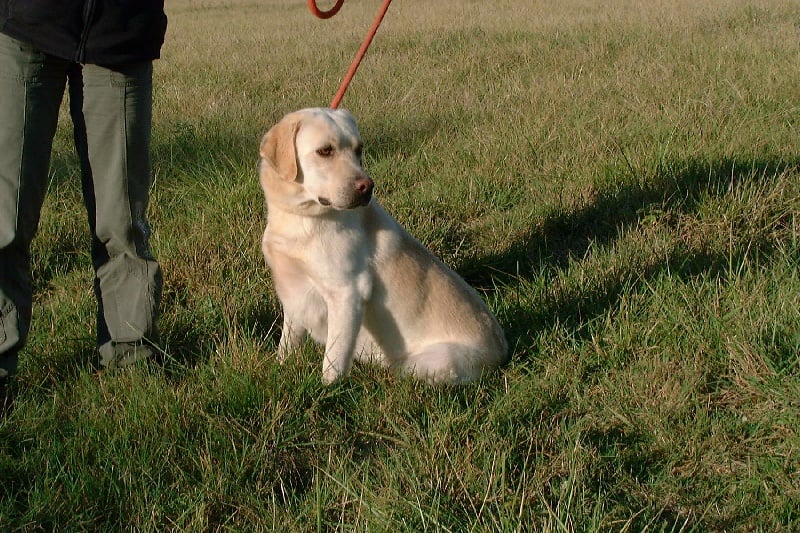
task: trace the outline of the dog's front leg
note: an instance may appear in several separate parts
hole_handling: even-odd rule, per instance
[[[363,316],[363,301],[357,290],[338,291],[328,298],[328,328],[322,374],[322,381],[327,385],[332,383],[345,376],[351,368],[357,335],[361,327]]]

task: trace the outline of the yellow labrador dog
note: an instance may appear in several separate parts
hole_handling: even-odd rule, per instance
[[[508,349],[503,331],[485,303],[470,286],[402,228],[373,198],[373,182],[361,165],[362,143],[354,118],[346,111],[314,107],[288,114],[264,136],[260,149],[260,182],[266,198],[267,224],[262,241],[263,253],[272,272],[285,317],[277,355],[281,362],[309,335],[325,347],[321,379],[329,385],[347,374],[354,358],[372,361],[435,383],[464,383],[505,362]]]

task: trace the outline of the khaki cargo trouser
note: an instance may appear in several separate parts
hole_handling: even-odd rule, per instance
[[[97,335],[102,364],[115,367],[115,360],[130,358],[131,351],[149,353],[148,344],[157,342],[157,314],[162,284],[160,268],[150,252],[148,243],[150,232],[146,217],[151,182],[150,137],[152,106],[152,61],[109,67],[83,66],[42,53],[0,33],[0,367],[12,374],[16,371],[18,351],[24,346],[29,329],[32,311],[30,246],[37,229],[48,182],[50,155],[63,94],[68,84],[75,145],[81,167],[83,196],[92,235],[92,257],[95,274],[94,286],[98,304]]]

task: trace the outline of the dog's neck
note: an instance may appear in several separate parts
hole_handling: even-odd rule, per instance
[[[366,206],[343,210],[321,205],[317,202],[310,200],[294,204],[289,204],[272,201],[267,198],[267,217],[268,229],[271,225],[274,230],[286,233],[293,233],[292,228],[311,228],[315,226],[330,224],[334,226],[345,227],[356,224],[363,224],[364,218],[374,205],[374,199]]]

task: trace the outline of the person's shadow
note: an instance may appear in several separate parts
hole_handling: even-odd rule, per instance
[[[553,213],[513,236],[502,252],[477,257],[455,267],[472,286],[485,287],[496,286],[522,290],[525,283],[544,276],[544,283],[557,272],[570,269],[570,265],[583,260],[589,250],[608,248],[618,240],[624,230],[646,223],[650,217],[696,214],[705,198],[723,198],[740,187],[800,168],[800,159],[787,160],[779,157],[750,160],[676,160],[662,165],[661,170],[643,183],[619,185],[607,190],[597,190],[589,202],[575,210]],[[668,270],[671,275],[686,278],[705,273],[720,275],[733,262],[738,263],[742,258],[708,251],[701,246],[689,243],[674,246],[664,257],[629,262],[606,274],[584,291],[566,289],[558,293],[558,297],[528,305],[510,303],[500,319],[506,329],[511,346],[529,346],[537,332],[558,323],[569,327],[579,335],[587,322],[605,313],[615,305],[625,287],[638,281],[646,281]],[[750,244],[749,250],[768,255],[774,251],[775,243],[766,241]]]

